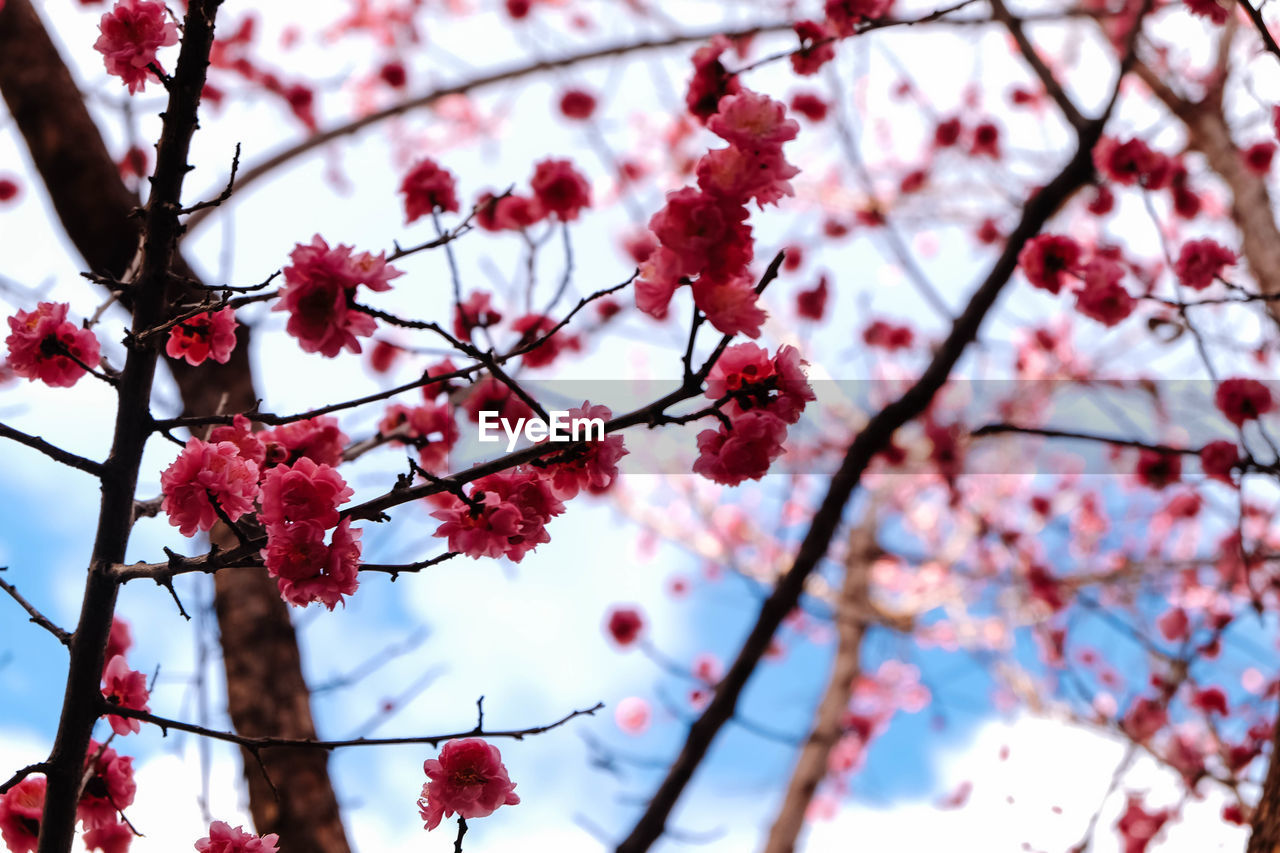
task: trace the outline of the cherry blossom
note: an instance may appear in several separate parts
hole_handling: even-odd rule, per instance
[[[4,794],[0,794],[0,835],[12,853],[34,853],[37,844],[47,784],[45,776],[28,776]]]
[[[1232,424],[1241,427],[1246,421],[1254,420],[1273,409],[1273,399],[1267,386],[1257,380],[1246,378],[1231,378],[1221,381],[1215,393],[1215,405]]]
[[[210,358],[219,363],[227,363],[236,344],[236,330],[238,326],[233,308],[228,307],[215,312],[210,312],[186,319],[172,327],[166,346],[166,353],[170,358],[184,359],[193,367]]]
[[[278,836],[274,834],[256,836],[240,827],[232,828],[228,823],[221,821],[213,821],[209,829],[209,835],[196,842],[193,848],[200,853],[277,853]]]
[[[209,531],[219,519],[219,509],[232,523],[251,511],[259,490],[258,482],[259,468],[254,462],[241,456],[238,447],[230,442],[209,443],[192,437],[177,458],[161,475],[163,498],[162,507],[170,522],[185,536],[192,536],[198,531]]]
[[[419,803],[420,813],[427,830],[435,829],[443,819],[455,815],[469,819],[489,816],[501,806],[519,804],[521,798],[514,792],[515,784],[511,782],[498,748],[477,737],[446,742],[437,758],[424,761],[424,769],[429,781],[424,785]]]
[[[11,331],[5,342],[8,349],[8,366],[17,375],[32,381],[41,381],[52,387],[72,387],[86,373],[85,366],[94,367],[100,360],[99,343],[92,331],[79,327],[67,320],[68,304],[41,302],[33,313],[21,310],[7,320]]]
[[[566,222],[576,220],[582,210],[591,204],[591,186],[568,160],[547,159],[537,164],[530,185],[538,202],[543,209]]]
[[[269,469],[262,480],[260,518],[268,527],[305,522],[315,524],[325,529],[337,526],[339,519],[337,507],[346,502],[354,493],[339,473],[328,464],[319,464],[304,456],[292,465],[278,465]]]
[[[361,550],[360,538],[362,531],[350,530],[350,519],[342,519],[332,533],[330,541],[326,543],[326,529],[316,522],[305,521],[269,528],[266,547],[261,554],[269,575],[277,580],[282,598],[290,604],[304,606],[318,601],[331,611],[357,590]]]
[[[158,48],[176,44],[179,38],[177,25],[170,21],[163,3],[152,0],[119,0],[112,10],[102,16],[99,23],[100,35],[93,47],[102,54],[107,72],[121,78],[132,94],[143,90],[151,72],[148,67],[153,65],[163,73],[163,69],[157,57]]]
[[[133,803],[137,787],[134,777],[131,757],[118,755],[115,750],[91,739],[87,756],[87,770],[92,770],[77,806],[77,816],[87,830],[112,827],[117,821],[117,814]]]
[[[149,695],[144,674],[130,669],[123,656],[117,655],[109,661],[103,674],[102,696],[112,705],[138,711],[149,711],[148,699]],[[121,736],[140,731],[140,723],[137,719],[107,714],[111,728],[116,734]]]
[[[405,176],[399,190],[405,197],[406,222],[411,223],[424,216],[429,216],[435,211],[458,212],[459,204],[455,191],[456,180],[452,173],[430,158],[424,158],[415,164]]]

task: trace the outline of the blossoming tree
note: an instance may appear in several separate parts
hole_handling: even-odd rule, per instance
[[[727,667],[707,651],[684,663],[658,648],[645,608],[620,602],[601,617],[616,650],[638,649],[691,689],[660,712],[639,688],[612,713],[624,736],[667,720],[680,742],[626,825],[599,833],[620,853],[683,839],[673,816],[731,723],[784,743],[791,773],[761,834],[766,851],[796,850],[805,826],[838,809],[874,742],[932,698],[912,655],[937,650],[980,657],[997,707],[1023,704],[1105,732],[1175,772],[1188,797],[1217,790],[1226,822],[1250,827],[1250,852],[1280,844],[1280,765],[1270,760],[1279,679],[1266,654],[1240,672],[1238,649],[1257,649],[1275,604],[1273,391],[1256,377],[1274,359],[1280,237],[1267,185],[1280,117],[1253,82],[1277,74],[1280,50],[1259,7],[1195,0],[1160,7],[1148,0],[1018,11],[997,0],[939,6],[846,0],[768,8],[653,2],[344,3],[297,21],[216,1],[79,0],[97,21],[94,39],[61,39],[111,79],[100,104],[82,94],[31,0],[0,0],[0,90],[32,166],[26,179],[0,175],[0,211],[47,198],[102,302],[82,305],[7,282],[6,395],[108,389],[114,413],[105,449],[85,423],[73,448],[5,423],[0,436],[96,482],[102,493],[75,628],[62,628],[30,594],[25,566],[5,573],[0,589],[69,654],[51,749],[0,785],[0,839],[14,853],[128,849],[144,843],[128,812],[142,797],[127,745],[145,729],[180,732],[240,748],[254,827],[210,817],[189,836],[199,852],[350,850],[326,757],[339,748],[427,749],[417,816],[429,832],[456,817],[455,851],[474,820],[532,807],[530,787],[510,774],[498,743],[562,736],[602,709],[602,702],[510,728],[487,726],[482,698],[472,729],[326,740],[316,732],[291,611],[334,619],[376,575],[430,584],[434,567],[466,561],[526,562],[583,506],[605,499],[653,541],[683,544],[714,568],[698,594],[718,597],[725,569],[759,589]],[[334,190],[360,189],[347,211],[393,209],[404,230],[358,248],[326,232],[295,199],[271,225],[292,246],[246,279],[204,275],[203,224],[233,217],[249,190],[294,162],[375,126],[386,133],[395,184],[366,194],[359,166],[327,163]],[[159,706],[116,603],[142,580],[161,586],[178,614],[194,578],[212,576],[231,727],[217,728]],[[481,102],[484,89],[535,87],[549,73],[591,78],[603,64],[656,57],[678,96],[629,99],[627,87],[557,82],[553,109],[600,168],[499,120],[505,107]],[[657,348],[665,385],[624,406],[567,392],[564,417],[601,427],[556,441],[550,384],[589,357],[623,372],[628,333]],[[746,689],[753,679],[805,678],[786,658],[799,643],[829,645],[829,676],[799,738],[761,720]],[[449,29],[508,32],[529,61],[441,78]],[[1176,812],[1127,791],[1115,830],[1131,852],[1163,838]],[[240,168],[255,127],[243,111],[263,101],[305,132],[301,141]],[[305,408],[270,411],[255,391],[299,351],[312,365]],[[918,40],[949,58],[984,58],[962,91],[946,93],[947,69],[905,69],[898,55]],[[453,165],[491,138],[518,149],[531,171],[475,178]],[[490,419],[545,427],[505,453],[477,453],[469,439]],[[325,58],[300,75],[283,58],[306,41],[348,51],[355,68],[335,82]],[[433,551],[411,562],[376,562],[406,530],[425,523]],[[899,316],[850,304],[862,278],[878,275]],[[225,163],[204,160],[201,137],[219,126],[244,139]],[[1119,637],[1143,653],[1123,670],[1097,653]],[[910,649],[877,661],[867,640],[882,633]],[[600,767],[628,763],[624,749],[592,741]],[[152,521],[164,545],[140,554],[136,529]],[[348,394],[336,371],[354,361],[363,372]],[[672,478],[647,491],[628,471]],[[207,195],[190,187],[191,173],[211,178]],[[485,608],[483,590],[454,606]],[[945,803],[962,807],[975,779]]]

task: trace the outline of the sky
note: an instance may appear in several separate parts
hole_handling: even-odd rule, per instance
[[[614,506],[584,502],[551,526],[552,540],[518,566],[458,558],[420,576],[368,578],[344,609],[296,612],[308,680],[316,685],[350,672],[381,649],[423,639],[353,688],[317,693],[313,708],[323,735],[435,733],[470,728],[479,695],[493,727],[530,727],[604,701],[602,713],[523,743],[499,743],[523,803],[472,825],[466,850],[595,851],[625,828],[661,777],[643,762],[671,757],[680,743],[687,687],[637,652],[621,654],[607,644],[600,625],[609,606],[630,601],[644,607],[655,647],[683,662],[704,651],[730,661],[753,616],[754,597],[744,585],[703,580],[701,562],[670,542],[649,550]],[[927,680],[946,683],[945,727],[933,710],[902,715],[877,742],[834,817],[813,824],[805,851],[894,851],[1063,849],[1081,838],[1124,750],[1108,737],[1060,721],[999,713],[980,669],[942,653],[916,658]],[[395,189],[403,164],[379,133],[342,145],[337,156],[311,156],[228,206],[187,245],[208,277],[240,284],[259,281],[313,234],[374,250],[429,237],[429,225],[403,226]],[[669,103],[650,66],[604,66],[480,98],[504,125],[499,141],[459,145],[442,125],[412,121],[402,128],[413,150],[430,152],[460,176],[464,196],[523,181],[546,152],[569,153],[597,178],[604,171],[585,136],[550,114],[556,92],[572,81],[622,95],[606,101],[603,128],[616,135],[653,133],[625,114],[636,98]],[[0,562],[9,578],[60,625],[74,625],[98,499],[87,477],[10,446],[0,495]],[[129,815],[142,832],[137,853],[188,849],[211,817],[248,824],[237,756],[228,748],[146,730],[115,745],[136,758],[140,794]],[[224,727],[220,664],[201,655],[215,644],[208,578],[186,578],[177,588],[197,619],[185,623],[163,589],[139,582],[125,587],[119,608],[136,635],[131,665],[159,673],[152,710]],[[659,850],[743,851],[759,844],[793,760],[791,748],[731,725],[674,817],[681,834],[662,843]],[[451,832],[424,835],[414,806],[429,748],[344,750],[330,764],[357,850],[451,850]],[[55,731],[66,660],[56,642],[0,602],[0,732],[0,770],[42,759]],[[27,196],[20,207],[0,208],[3,277],[48,292],[84,316],[100,301],[57,229],[10,123],[0,119],[0,171],[21,176]],[[766,336],[828,353],[848,352],[847,327],[872,313],[908,317],[936,330],[902,276],[865,238],[834,247],[820,263],[841,272],[834,322],[810,336],[780,309]],[[328,361],[303,353],[283,336],[280,314],[245,312],[260,331],[253,359],[269,410],[290,413],[328,402],[331,388],[364,393],[377,383],[357,357]],[[71,392],[13,384],[0,391],[0,418],[81,454],[102,457],[107,447],[111,412],[111,392],[85,380]],[[745,713],[776,731],[800,735],[824,684],[831,649],[796,640],[782,664],[767,665],[747,689]],[[301,132],[267,104],[252,102],[228,107],[197,134],[191,188],[221,187],[235,142],[251,163]],[[619,376],[676,377],[682,333],[638,320],[565,370],[569,378],[616,382]],[[93,17],[68,0],[47,3],[117,151],[127,138],[110,109],[123,95],[95,66]],[[614,245],[628,215],[617,204],[572,229],[579,291],[623,280],[631,269]],[[402,264],[408,274],[380,305],[416,317],[441,312],[450,298],[445,260],[429,252]],[[1154,851],[1239,850],[1243,834],[1219,822],[1220,799],[1194,802]],[[395,528],[366,532],[370,561],[414,561],[441,550],[423,509],[397,510]],[[1113,826],[1126,789],[1148,791],[1155,806],[1179,796],[1170,776],[1140,759],[1103,807],[1093,851],[1116,850]],[[468,286],[488,287],[520,270],[519,246],[489,238],[456,244]],[[928,268],[950,272],[955,303],[988,261],[956,233],[945,233],[921,253]],[[973,63],[971,46],[937,38],[934,65],[913,69],[942,103],[958,103],[966,79],[943,66]],[[447,38],[430,35],[436,59],[454,44],[484,38],[497,59],[525,49],[483,16]],[[625,697],[671,696],[672,710],[655,700],[655,724],[639,738],[619,731],[611,711]],[[757,214],[762,244],[778,247],[819,220],[809,212]],[[1025,292],[1008,301],[990,335],[1007,341],[1011,325],[1052,315],[1056,306]],[[339,84],[354,63],[318,44],[305,44],[289,56],[290,68],[321,69]],[[151,559],[179,539],[162,517],[138,523],[128,559]],[[359,497],[378,493],[398,462],[384,456],[346,472]],[[819,378],[860,379],[873,367],[860,353],[824,361]],[[156,441],[144,465],[142,496],[154,495],[172,448]],[[156,94],[137,100],[139,139],[154,136]],[[884,59],[860,50],[848,63],[882,81],[890,72]],[[592,741],[621,756],[615,773],[590,767]],[[965,808],[942,810],[936,804],[968,780],[976,785]],[[685,3],[689,27],[713,19],[715,4]],[[993,52],[980,48],[990,80],[1014,79]],[[752,84],[777,96],[793,87],[766,70]],[[540,281],[554,281],[564,260],[548,251],[537,269]],[[370,431],[379,412],[343,419],[351,435]],[[667,587],[674,576],[694,579],[694,594],[673,600]],[[675,52],[663,68],[677,87],[688,55]],[[800,181],[803,201],[822,197],[821,174]],[[870,654],[888,660],[896,644],[873,635]],[[172,411],[175,389],[163,379],[157,409]],[[1016,133],[1061,135],[1061,128],[1032,123]],[[120,345],[104,333],[105,352],[119,361]],[[816,264],[785,287],[809,286]],[[1101,93],[1100,81],[1079,80],[1077,90]],[[384,718],[378,708],[399,696],[397,713]],[[874,102],[886,122],[901,108]],[[652,211],[661,201],[652,193],[637,202]]]

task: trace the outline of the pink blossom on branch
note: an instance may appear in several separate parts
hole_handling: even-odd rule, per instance
[[[34,853],[37,844],[47,784],[45,776],[28,776],[0,797],[0,836],[12,853]]]
[[[266,465],[292,464],[305,457],[316,463],[335,467],[343,461],[343,454],[350,441],[348,437],[340,428],[336,419],[330,416],[319,416],[265,430],[257,435],[266,448]]]
[[[91,740],[88,749],[86,767],[90,774],[77,807],[77,816],[87,830],[112,827],[117,821],[117,813],[133,803],[137,788],[133,773],[132,758],[127,756],[119,756],[115,750]]]
[[[216,312],[210,312],[187,319],[172,327],[166,346],[166,354],[172,358],[186,360],[191,366],[197,366],[209,358],[225,365],[236,344],[236,330],[238,326],[233,308],[228,307]]]
[[[629,452],[625,449],[623,435],[608,434],[601,440],[596,440],[594,431],[588,428],[585,442],[580,446],[550,457],[546,469],[549,486],[557,499],[568,500],[585,490],[598,494],[612,486],[618,476],[618,462]],[[592,405],[585,400],[581,406],[568,409],[567,414],[570,423],[597,419],[606,423],[612,418],[612,411],[605,405]]]
[[[591,205],[591,188],[584,176],[568,160],[548,159],[537,164],[530,185],[537,201],[544,210],[566,222],[576,220],[581,210]]]
[[[91,330],[82,328],[67,320],[68,304],[41,302],[33,313],[21,310],[7,320],[11,332],[5,342],[8,349],[8,366],[17,375],[32,381],[41,381],[53,387],[72,387],[87,372],[81,365],[96,366],[100,359],[99,342]]]
[[[425,760],[424,769],[429,781],[424,785],[419,803],[420,813],[427,830],[434,830],[445,817],[458,816],[469,819],[489,816],[501,806],[520,804],[520,797],[514,793],[515,784],[511,782],[498,748],[478,738],[469,738],[447,742],[436,759]]]
[[[321,602],[330,611],[357,590],[361,550],[360,538],[362,531],[351,531],[349,519],[343,519],[333,531],[329,544],[325,542],[325,529],[318,524],[308,521],[268,528],[267,546],[262,555],[269,575],[277,580],[282,599],[291,604],[304,607],[313,602]]]
[[[399,190],[405,197],[406,222],[411,223],[424,216],[429,216],[435,211],[458,212],[459,204],[455,190],[455,179],[452,173],[430,158],[424,158],[415,164],[403,179]]]
[[[269,527],[304,522],[314,523],[325,530],[338,525],[339,517],[337,507],[349,500],[354,493],[340,474],[329,465],[316,463],[304,457],[292,465],[278,465],[268,470],[262,481],[260,520]]]
[[[550,541],[544,525],[564,511],[564,504],[556,497],[543,474],[535,469],[519,467],[477,479],[472,485],[469,504],[454,494],[440,496],[441,508],[430,515],[443,523],[435,530],[435,536],[447,539],[449,549],[477,559],[504,557],[518,562],[539,544]]]
[[[209,443],[193,436],[178,457],[161,475],[163,497],[162,508],[171,523],[185,536],[193,536],[197,531],[208,532],[219,519],[218,507],[232,523],[251,511],[259,492],[259,469],[256,463],[241,456],[237,445],[230,442]]]
[[[265,835],[260,837],[246,831],[241,827],[232,828],[229,824],[221,821],[214,821],[210,826],[209,835],[196,842],[193,848],[200,853],[277,853],[278,836],[274,834]]]
[[[109,661],[103,675],[102,696],[112,705],[138,711],[149,711],[148,701],[149,695],[144,674],[130,669],[123,656],[118,655]],[[108,722],[115,733],[122,736],[140,731],[140,722],[136,719],[113,715],[108,715]]]
[[[99,23],[100,35],[93,47],[102,54],[107,72],[121,78],[132,94],[143,90],[152,72],[148,67],[152,65],[164,72],[156,55],[159,48],[177,44],[179,37],[177,25],[168,19],[167,11],[163,3],[152,0],[118,0],[113,9],[102,16]]]
[[[722,424],[717,430],[703,430],[696,438],[700,455],[693,465],[693,471],[723,485],[735,486],[749,479],[756,480],[764,476],[773,462],[786,451],[783,446],[787,432],[786,423],[771,413],[752,411],[733,419],[731,428]]]
[[[404,273],[387,264],[382,254],[375,256],[366,252],[354,253],[353,247],[342,245],[332,248],[317,234],[310,245],[296,245],[290,256],[292,263],[283,269],[285,283],[280,289],[280,298],[273,310],[290,312],[285,331],[296,338],[304,351],[334,357],[344,349],[354,352],[362,351],[357,338],[370,336],[377,329],[374,318],[354,307],[357,288],[362,285],[374,291],[390,290],[390,281]]]

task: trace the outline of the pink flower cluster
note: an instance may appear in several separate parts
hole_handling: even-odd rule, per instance
[[[652,217],[648,225],[659,243],[642,265],[636,283],[637,307],[658,319],[665,317],[676,288],[691,281],[694,303],[720,332],[757,337],[766,314],[760,307],[749,267],[755,252],[746,204],[754,200],[761,208],[794,193],[789,180],[799,172],[784,157],[781,145],[797,136],[799,125],[786,117],[785,105],[757,93],[745,91],[722,98],[706,126],[730,146],[709,151],[696,165],[697,187],[688,187],[668,194],[666,206]]]
[[[488,192],[481,194],[476,203],[478,224],[487,231],[523,230],[552,216],[564,222],[575,221],[583,210],[591,206],[591,185],[569,160],[548,159],[535,164],[535,170],[530,182],[531,196],[513,193],[499,198]]]
[[[210,530],[222,515],[230,523],[256,511],[267,532],[267,547],[261,552],[269,574],[277,579],[283,599],[301,607],[317,600],[331,609],[357,589],[361,531],[351,531],[349,519],[340,519],[337,508],[354,494],[334,466],[341,463],[347,440],[332,417],[320,417],[294,422],[255,435],[247,418],[237,414],[232,424],[212,429],[208,442],[194,437],[162,475],[163,507],[170,521],[186,536]]]
[[[112,10],[101,17],[99,25],[100,35],[93,47],[103,55],[107,72],[122,79],[131,94],[142,91],[151,72],[148,67],[152,65],[163,71],[156,54],[159,48],[176,44],[179,38],[177,25],[168,19],[165,4],[153,0],[119,0]]]
[[[41,302],[33,312],[20,310],[8,320],[10,332],[5,341],[8,351],[8,367],[17,375],[32,381],[39,380],[53,387],[71,387],[87,372],[81,365],[96,366],[100,359],[99,343],[91,330],[82,328],[67,320],[68,304]]]
[[[441,507],[430,515],[441,522],[434,535],[447,539],[449,549],[477,559],[505,557],[517,563],[538,545],[550,540],[545,525],[564,511],[564,505],[555,495],[544,473],[537,469],[521,466],[489,475],[473,481],[467,502],[455,494],[443,494],[440,499]]]
[[[310,245],[296,245],[290,256],[292,263],[283,269],[285,283],[280,292],[280,298],[273,310],[290,312],[286,328],[288,333],[298,339],[303,350],[333,357],[344,349],[357,353],[362,350],[357,338],[371,335],[376,328],[375,318],[355,307],[356,290],[362,285],[378,292],[390,290],[390,280],[404,274],[387,264],[383,253],[375,256],[367,252],[354,253],[353,247],[342,245],[332,248],[317,234]]]
[[[208,312],[185,320],[172,327],[166,346],[166,354],[173,359],[185,359],[191,366],[197,366],[209,358],[225,365],[236,344],[236,330],[239,325],[233,308],[228,307],[215,312]]]
[[[816,398],[802,368],[805,363],[794,347],[783,345],[772,358],[765,349],[751,343],[744,343],[727,348],[708,377],[706,396],[718,402],[729,423],[698,434],[699,457],[692,466],[694,471],[720,484],[734,486],[748,479],[758,479],[765,475],[773,461],[782,455],[788,427],[798,421],[807,403]]]
[[[1073,277],[1076,281],[1076,308],[1081,314],[1110,327],[1126,319],[1136,308],[1136,299],[1121,285],[1126,273],[1115,252],[1096,249],[1086,261],[1084,248],[1072,238],[1063,235],[1043,234],[1028,241],[1019,254],[1018,263],[1031,285],[1058,294],[1064,283]]]
[[[418,803],[427,830],[434,830],[445,817],[458,816],[469,819],[489,816],[501,806],[519,804],[521,798],[514,792],[515,784],[511,782],[498,748],[477,737],[446,742],[437,759],[424,761],[424,771],[428,778]]]
[[[410,223],[424,216],[429,216],[436,210],[455,212],[459,211],[459,204],[456,194],[454,175],[431,158],[424,158],[414,165],[404,178],[399,190],[405,197],[406,222]]]
[[[46,778],[42,776],[28,776],[0,797],[0,836],[11,853],[32,853],[36,850],[47,784]]]
[[[265,835],[260,837],[246,831],[241,827],[231,827],[227,822],[215,821],[210,824],[209,835],[195,842],[194,849],[200,853],[277,853],[278,836],[274,834]]]

